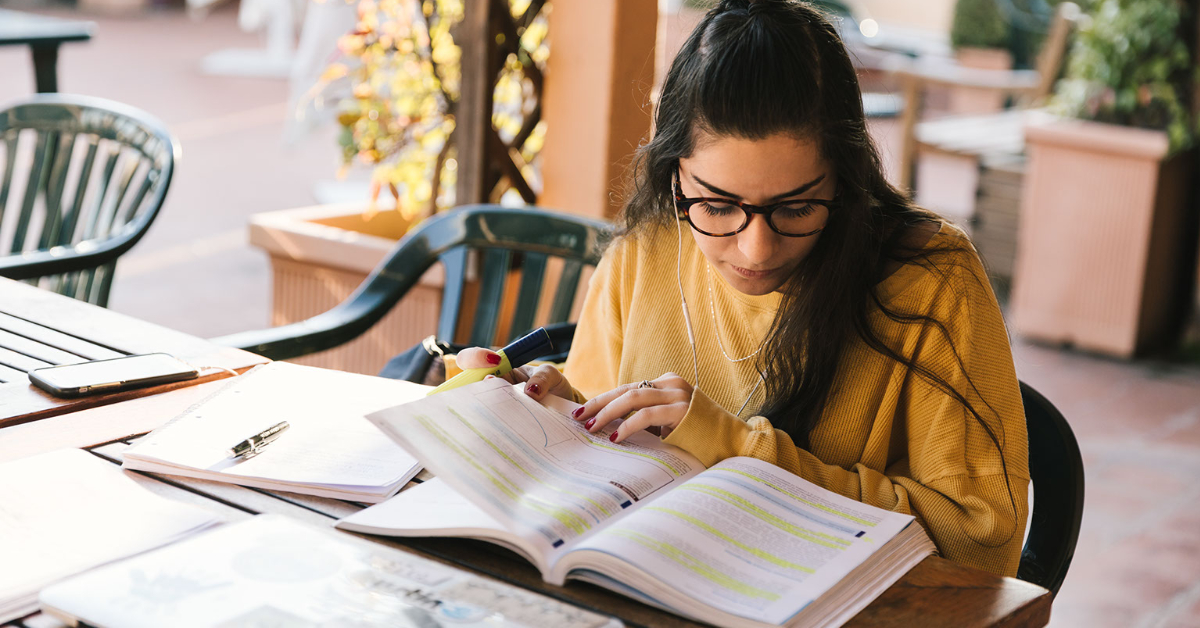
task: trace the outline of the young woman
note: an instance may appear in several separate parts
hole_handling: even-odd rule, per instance
[[[660,94],[653,138],[640,150],[632,196],[623,211],[623,233],[608,250],[593,277],[564,373],[548,366],[513,373],[533,397],[554,394],[586,402],[574,417],[596,432],[625,417],[611,437],[617,444],[637,430],[650,429],[710,465],[731,456],[753,456],[778,465],[828,489],[872,505],[916,515],[946,558],[1000,574],[1016,574],[1027,513],[1027,438],[1017,379],[1002,317],[977,254],[961,231],[916,207],[885,181],[879,158],[867,134],[855,69],[834,27],[807,4],[784,0],[725,0],[702,20],[673,62]],[[487,366],[491,351],[471,348],[458,356],[463,367]]]

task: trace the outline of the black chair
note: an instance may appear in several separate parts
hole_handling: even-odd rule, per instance
[[[1074,554],[1080,528],[1084,503],[1084,473],[1082,459],[1076,438],[1064,417],[1049,401],[1026,383],[1020,382],[1020,389],[1026,417],[1029,443],[1029,465],[1034,494],[1033,511],[1017,574],[1018,578],[1042,586],[1056,595],[1065,577]]]
[[[347,299],[329,311],[300,322],[275,328],[245,332],[214,339],[215,343],[241,348],[276,360],[292,358],[335,347],[360,336],[385,315],[435,262],[445,266],[445,284],[437,332],[441,340],[453,340],[465,300],[467,268],[472,249],[481,255],[479,285],[468,344],[479,346],[500,346],[536,326],[567,322],[584,268],[600,262],[600,242],[610,235],[613,226],[602,221],[536,209],[508,208],[492,205],[463,206],[430,218],[400,240],[385,259]],[[507,280],[517,266],[521,273],[511,320],[505,329],[498,329]],[[548,309],[541,304],[550,257],[564,260]]]
[[[0,111],[0,138],[3,142],[4,169],[0,181],[0,225],[9,234],[0,245],[0,276],[28,281],[41,287],[102,306],[106,306],[117,258],[136,244],[154,221],[166,195],[181,148],[162,123],[135,108],[98,98],[58,94],[41,94]]]

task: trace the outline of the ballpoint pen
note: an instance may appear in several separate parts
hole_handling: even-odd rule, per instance
[[[275,441],[285,431],[290,427],[288,421],[283,421],[238,443],[231,448],[227,452],[229,458],[238,458],[247,459],[260,453],[269,444]]]
[[[553,343],[545,327],[540,327],[495,352],[501,357],[500,365],[464,370],[427,394],[434,394],[483,380],[487,375],[502,376],[553,349]]]

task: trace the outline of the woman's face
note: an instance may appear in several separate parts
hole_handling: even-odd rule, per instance
[[[684,197],[722,198],[759,205],[770,205],[786,201],[809,199],[832,200],[836,187],[836,175],[813,141],[782,133],[759,139],[701,134],[690,157],[680,159],[680,186]],[[812,250],[821,233],[805,237],[783,236],[771,229],[764,215],[754,214],[744,230],[732,236],[714,237],[690,230],[698,246],[714,269],[739,291],[749,295],[764,295],[778,290],[796,267]],[[818,228],[824,226],[829,211],[823,206],[813,203],[810,207]],[[705,210],[701,203],[689,209],[693,216]]]

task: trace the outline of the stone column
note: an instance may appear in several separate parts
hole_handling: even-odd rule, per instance
[[[658,10],[657,2],[650,0],[568,0],[553,3],[550,16],[551,50],[543,103],[547,132],[542,157],[544,188],[537,203],[541,206],[601,218],[613,218],[620,208],[634,151],[648,137],[651,119],[650,95],[653,81]]]

